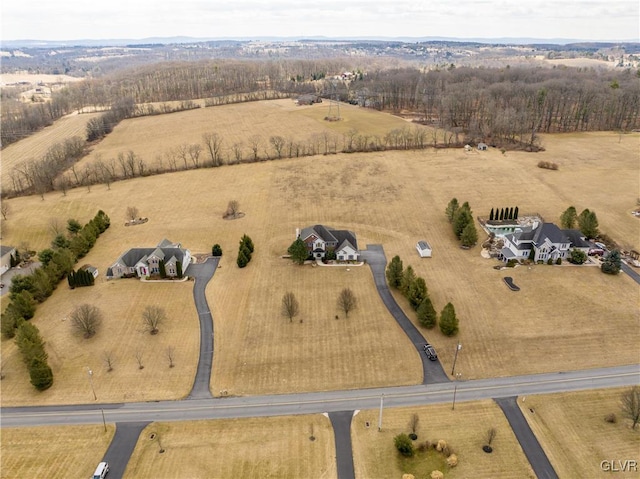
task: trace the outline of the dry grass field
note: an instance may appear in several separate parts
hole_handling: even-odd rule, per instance
[[[428,478],[432,470],[437,469],[445,473],[445,477],[453,479],[470,477],[493,478],[535,478],[534,474],[503,413],[493,401],[482,401],[456,404],[455,411],[451,410],[451,404],[446,404],[407,408],[384,409],[382,432],[377,431],[379,410],[362,411],[354,417],[351,428],[356,479],[401,478],[403,473],[412,473],[417,478]],[[409,422],[413,413],[419,416],[416,446],[425,441],[435,443],[440,440],[445,440],[458,458],[459,464],[449,469],[441,455],[432,451],[426,460],[421,453],[411,459],[402,458],[394,446],[394,437],[401,433],[410,434]],[[492,427],[496,428],[497,433],[492,445],[494,453],[488,454],[482,450],[487,430]]]
[[[151,423],[142,433],[124,475],[126,479],[166,477],[181,477],[215,479],[243,477],[277,478],[281,479],[316,478],[328,479],[337,477],[333,431],[329,419],[321,415],[296,416],[170,423]],[[152,433],[156,434],[154,440],[150,439]],[[160,445],[165,451],[160,455]]]
[[[108,423],[106,433],[102,424],[101,425],[7,428],[2,428],[1,433],[0,478],[7,479],[44,477],[54,479],[66,479],[70,477],[89,478],[107,450],[115,432],[115,427]]]
[[[550,460],[559,477],[580,479],[585,477],[594,478],[605,477],[638,478],[638,470],[619,471],[625,460],[633,460],[640,464],[640,431],[631,429],[631,421],[621,418],[620,397],[625,388],[608,389],[537,396],[527,396],[524,403],[519,399],[519,404],[530,425]],[[619,472],[612,473],[601,469],[601,461],[613,461]],[[618,419],[617,423],[608,423],[604,419],[609,413],[615,413]],[[531,414],[530,408],[536,412]]]
[[[2,160],[1,179],[1,185],[3,189],[11,188],[11,172],[25,162],[41,159],[49,148],[56,144],[76,136],[86,139],[86,125],[91,119],[97,117],[98,113],[79,114],[73,113],[58,120],[52,125],[16,143],[9,145],[1,151],[1,156]]]
[[[476,215],[487,214],[491,208],[517,204],[521,212],[536,211],[553,222],[568,205],[596,210],[602,230],[621,242],[637,246],[639,221],[629,214],[638,196],[637,135],[598,133],[543,137],[547,151],[536,154],[514,152],[449,150],[338,155],[229,166],[144,178],[69,192],[8,200],[12,212],[2,224],[3,245],[28,241],[35,250],[46,247],[51,239],[48,225],[51,218],[88,220],[101,208],[112,217],[112,227],[101,237],[85,261],[104,271],[123,250],[133,246],[153,246],[166,236],[197,253],[209,252],[212,244],[220,243],[224,252],[221,266],[206,292],[214,315],[215,349],[212,391],[248,394],[407,384],[421,381],[419,359],[379,300],[368,267],[336,268],[298,267],[280,258],[294,238],[295,228],[320,223],[356,231],[361,249],[372,243],[383,243],[388,259],[397,254],[425,278],[437,311],[452,300],[461,321],[459,338],[444,338],[436,329],[425,334],[435,344],[446,370],[450,368],[457,339],[464,344],[456,366],[466,379],[559,370],[636,363],[638,353],[630,346],[610,355],[609,344],[636,344],[640,338],[637,284],[625,275],[610,277],[593,268],[535,266],[507,271],[523,290],[512,294],[501,280],[507,273],[494,270],[495,261],[480,258],[479,247],[466,251],[459,249],[443,211],[452,197],[469,202]],[[96,350],[121,346],[129,364],[112,373],[127,374],[103,385],[99,400],[147,399],[152,396],[181,397],[189,388],[197,356],[197,320],[189,285],[168,285],[170,296],[162,286],[116,281],[70,292],[62,285],[33,318],[47,340],[56,379],[54,390],[35,396],[9,342],[3,341],[2,356],[7,379],[3,380],[3,402],[56,403],[63,399],[86,403],[89,392],[84,366],[100,369]],[[98,348],[71,336],[61,319],[81,297],[95,296],[106,308],[119,308],[107,329],[95,338]],[[190,353],[176,370],[186,377],[177,390],[158,392],[174,385],[162,361],[138,371],[130,351],[134,340],[146,345],[155,340],[188,345]],[[141,305],[137,298],[146,291],[150,302],[162,301],[173,319],[181,316],[180,331],[164,331],[153,339],[138,332]],[[335,319],[337,293],[348,284],[356,292],[361,306],[347,319]],[[290,289],[299,298],[302,322],[290,323],[279,314],[282,295]],[[241,271],[235,264],[238,240],[246,232],[257,246],[251,264]],[[149,223],[129,228],[123,226],[127,206],[137,206]],[[230,199],[238,200],[245,217],[231,221],[221,219]],[[413,245],[420,239],[427,239],[434,248],[434,258],[420,260]],[[536,168],[540,159],[558,162],[559,172]],[[18,375],[23,385],[9,387],[9,377]]]

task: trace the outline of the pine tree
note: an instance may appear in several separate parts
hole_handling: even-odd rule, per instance
[[[504,218],[504,209],[503,207],[500,211],[499,221],[500,220],[502,221]]]
[[[309,255],[306,244],[298,237],[290,246],[287,251],[291,257],[292,261],[298,264],[303,264]]]
[[[177,261],[176,264],[176,275],[179,279],[183,278],[183,274],[182,263],[179,261]]]
[[[159,263],[159,273],[161,278],[165,278],[167,277],[165,261],[164,260],[160,260]]]
[[[607,255],[603,261],[601,267],[601,271],[607,274],[618,274],[621,268],[621,260],[619,251],[613,248]]]
[[[457,198],[453,198],[448,204],[445,211],[447,217],[450,223],[453,221],[454,216],[456,212],[459,207],[459,204]]]
[[[598,228],[598,221],[595,212],[588,209],[582,211],[577,220],[580,231],[588,238],[593,238],[597,237],[599,233]]]
[[[217,257],[223,256],[222,255],[222,250],[220,245],[218,244],[214,244],[212,248],[212,256]]]
[[[560,217],[560,221],[562,228],[567,229],[571,229],[575,228],[577,221],[577,214],[576,210],[574,206],[571,206],[565,210]]]
[[[518,205],[517,207],[516,205],[514,212],[514,219],[518,220],[519,210]]]
[[[513,207],[510,207],[509,212],[509,218],[507,219],[513,219],[514,209]]]
[[[52,386],[53,382],[53,372],[45,360],[39,357],[35,357],[30,360],[29,367],[30,381],[33,386],[40,391],[46,390]]]
[[[401,285],[403,274],[403,265],[402,261],[399,256],[396,255],[391,261],[387,268],[386,273],[387,280],[389,285],[394,288],[398,289]]]
[[[461,243],[464,246],[470,247],[476,244],[478,240],[478,235],[477,230],[473,221],[472,221],[467,224],[462,232],[460,237]]]
[[[427,295],[420,305],[417,310],[417,315],[420,325],[428,329],[432,328],[436,325],[437,319],[437,314],[433,306],[431,299]]]
[[[250,237],[249,237],[245,234],[244,234],[240,241],[241,245],[245,245],[249,251],[249,253],[253,253],[254,251],[254,245]]]
[[[471,210],[470,210],[467,202],[456,211],[453,222],[453,228],[457,238],[460,239],[463,231],[468,224],[473,222],[473,218]]]
[[[416,277],[414,281],[410,284],[407,297],[412,307],[416,310],[427,296],[427,288],[425,280],[421,277]]]
[[[237,257],[237,264],[239,268],[245,268],[249,261],[246,256],[243,249],[240,249],[240,250]]]
[[[457,316],[456,318],[455,310],[452,304],[449,301],[442,311],[440,316],[440,320],[439,324],[441,332],[447,336],[452,336],[457,334],[459,329],[459,322]]]
[[[489,220],[492,221],[494,218],[494,210],[492,207],[490,214]]]
[[[409,266],[404,270],[400,286],[400,290],[405,297],[408,297],[409,290],[411,286],[415,280],[416,276],[412,266]]]
[[[70,288],[73,289],[76,287],[75,277],[75,273],[73,270],[69,272],[67,276],[67,280]]]

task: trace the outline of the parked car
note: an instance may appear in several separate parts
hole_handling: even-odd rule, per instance
[[[588,254],[590,256],[603,256],[605,252],[603,249],[597,248],[590,248]]]
[[[109,471],[109,466],[107,462],[100,462],[97,467],[92,477],[92,479],[104,479]]]
[[[428,344],[425,344],[423,348],[426,355],[431,361],[433,361],[437,360],[437,355],[435,350],[433,346],[427,343]]]
[[[600,242],[596,242],[593,244],[599,248],[605,251],[607,250],[606,245]]]

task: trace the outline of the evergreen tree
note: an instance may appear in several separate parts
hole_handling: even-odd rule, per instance
[[[165,278],[167,277],[166,270],[165,260],[160,260],[159,263],[159,273],[161,278]]]
[[[29,322],[19,319],[17,323],[18,323],[17,333],[15,338],[16,344],[23,358],[23,362],[28,366],[32,359],[37,357],[45,361],[47,360],[47,355],[44,349],[44,343],[36,326]]]
[[[499,221],[500,220],[502,221],[504,218],[504,209],[503,207],[500,211]]]
[[[52,248],[69,248],[70,244],[69,240],[63,235],[61,234],[57,234],[51,244]]]
[[[222,250],[220,245],[218,244],[214,244],[212,248],[212,256],[217,257],[223,256],[222,255]]]
[[[394,288],[398,289],[401,285],[403,274],[403,263],[399,256],[395,255],[392,259],[386,270],[386,277],[389,285]]]
[[[560,218],[561,227],[564,229],[572,229],[576,227],[577,219],[577,214],[576,210],[574,206],[571,206],[565,210],[562,214]]]
[[[75,274],[75,273],[72,269],[72,271],[68,273],[67,278],[68,284],[71,289],[73,289],[76,287]]]
[[[182,264],[180,261],[176,261],[176,275],[179,279],[183,278],[183,271]]]
[[[19,317],[15,311],[7,307],[4,312],[1,313],[0,318],[0,329],[4,338],[11,339],[15,337],[18,320],[23,320],[23,318]]]
[[[492,207],[490,214],[489,220],[492,221],[494,218],[494,210]]]
[[[404,270],[400,286],[400,290],[405,297],[408,297],[409,291],[411,286],[415,280],[416,276],[412,266],[409,266]]]
[[[452,336],[457,334],[459,329],[459,322],[455,312],[454,306],[449,302],[444,308],[441,313],[440,318],[439,326],[442,333],[447,336]]]
[[[290,246],[287,251],[291,257],[292,261],[298,264],[303,264],[309,255],[306,244],[298,237]]]
[[[49,263],[53,257],[54,253],[53,249],[47,248],[42,250],[38,253],[38,258],[40,262],[41,262],[43,267],[46,267]]]
[[[249,261],[246,256],[243,249],[240,249],[240,250],[237,257],[237,264],[239,268],[245,268]]]
[[[509,220],[513,219],[514,209],[515,208],[511,207],[509,209],[509,218],[508,218]]]
[[[254,245],[250,237],[248,237],[245,233],[241,239],[241,245],[245,245],[249,251],[250,254],[254,252]]]
[[[580,231],[589,239],[597,237],[599,233],[598,228],[598,221],[595,212],[588,209],[584,209],[580,214],[577,219]]]
[[[517,207],[516,205],[514,212],[514,219],[518,220],[519,210],[518,205]]]
[[[460,239],[462,245],[470,247],[476,244],[478,240],[478,235],[477,230],[473,221],[470,221],[465,227],[461,234]]]
[[[77,220],[73,219],[69,219],[67,223],[67,229],[70,234],[76,236],[82,228],[82,226]]]
[[[8,311],[10,308],[15,313],[16,317],[21,317],[25,319],[30,319],[34,316],[36,308],[36,303],[32,295],[29,291],[24,290],[17,294],[7,306]]]
[[[448,204],[445,211],[447,217],[450,223],[453,222],[453,219],[456,212],[459,207],[459,204],[457,198],[453,198]]]
[[[601,267],[601,271],[607,274],[618,274],[621,268],[621,261],[620,252],[616,249],[612,249],[607,255],[603,261]]]
[[[436,311],[433,306],[431,299],[427,295],[420,305],[417,310],[417,315],[419,323],[424,327],[428,329],[432,328],[436,325],[437,319],[437,315]]]
[[[410,284],[407,297],[412,307],[416,310],[427,296],[427,288],[425,280],[421,277],[416,277],[414,281]]]
[[[53,372],[45,360],[39,357],[33,357],[29,364],[29,369],[30,381],[33,386],[40,391],[46,390],[52,386],[53,382]]]
[[[473,218],[471,210],[469,208],[468,203],[464,203],[456,212],[454,216],[453,225],[454,232],[457,238],[460,239],[463,231],[468,224],[473,222]]]
[[[251,261],[251,251],[247,245],[243,243],[241,243],[240,247],[240,251],[244,251],[243,252],[246,257],[248,261]]]

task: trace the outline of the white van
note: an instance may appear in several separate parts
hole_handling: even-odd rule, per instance
[[[104,479],[107,474],[109,471],[109,466],[107,462],[100,462],[97,467],[93,475],[93,479]]]

